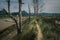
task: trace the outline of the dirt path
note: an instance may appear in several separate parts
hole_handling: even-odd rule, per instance
[[[37,22],[38,21],[35,21],[38,32],[37,36],[37,40],[43,40],[43,37],[41,29]]]

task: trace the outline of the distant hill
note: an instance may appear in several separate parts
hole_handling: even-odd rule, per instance
[[[39,13],[39,15],[44,16],[60,16],[60,13]]]
[[[22,15],[25,16],[29,15],[28,14],[25,10],[23,12],[22,10]]]
[[[21,12],[23,16],[27,16],[28,14],[25,10]],[[18,12],[15,12],[11,13],[11,15],[18,15],[20,13]]]
[[[3,15],[1,16],[7,15],[8,12],[4,9],[2,10],[0,10],[0,16]],[[21,12],[23,16],[25,16],[29,14],[24,10]],[[20,13],[18,12],[12,12],[11,15],[18,15]]]
[[[60,16],[60,13],[39,13],[40,16]],[[0,16],[4,16],[7,15],[7,11],[4,9],[2,10],[0,10]],[[24,10],[20,12],[23,14],[21,15],[26,16],[30,14],[28,13]],[[18,15],[20,13],[18,12],[12,12],[11,15]],[[31,16],[35,14],[34,13],[30,13]]]
[[[4,9],[0,11],[0,15],[7,15],[7,11]]]

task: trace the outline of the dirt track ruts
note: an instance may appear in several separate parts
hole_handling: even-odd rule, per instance
[[[37,36],[37,40],[43,40],[42,30],[41,29],[37,22],[38,21],[35,21],[38,32]]]

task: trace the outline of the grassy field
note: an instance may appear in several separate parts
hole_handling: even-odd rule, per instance
[[[0,35],[0,40],[35,40],[36,39],[37,31],[36,27],[35,26],[34,20],[32,18],[32,22],[31,20],[29,24],[29,22],[24,24],[22,30],[23,30],[22,33],[18,34],[17,35],[17,30],[15,26],[12,26],[12,29],[10,26],[7,30],[6,28],[6,33],[5,30],[1,36]]]
[[[41,29],[42,29],[42,33],[43,33],[44,40],[60,40],[60,18],[58,17],[39,17],[38,24],[39,24]],[[31,21],[23,25],[22,31],[23,29],[22,33],[18,34],[17,34],[13,37],[11,38],[7,36],[9,40],[32,40],[36,40],[37,32],[37,30],[35,26],[35,22],[33,21],[37,21],[32,17]],[[16,33],[18,31],[13,31]],[[24,19],[24,18],[23,17],[23,19]],[[14,30],[15,30],[15,29],[14,28]],[[17,30],[17,29],[16,28],[16,30]],[[12,35],[15,33],[11,32],[14,33]],[[11,36],[11,35],[10,34],[10,36]],[[11,39],[9,39],[9,38],[10,38]]]
[[[44,37],[44,40],[60,40],[60,25],[56,23],[55,22],[56,19],[58,22],[59,18],[58,19],[50,17],[51,18],[47,17],[42,17],[44,18],[40,18],[38,22],[40,25],[42,29]]]
[[[32,21],[29,22],[31,23],[25,24],[25,27],[24,25],[23,29],[22,33],[17,35],[13,38],[10,40],[35,40],[36,39],[37,31],[36,27],[35,26],[34,20]]]

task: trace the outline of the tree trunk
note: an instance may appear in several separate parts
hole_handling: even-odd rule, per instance
[[[20,31],[17,20],[11,15],[10,14],[10,0],[6,1],[8,2],[8,15],[13,21],[14,19],[14,21],[16,24],[17,29],[17,33],[19,33],[19,29]]]
[[[19,23],[18,21],[19,29],[20,29],[19,31],[21,34],[22,30],[22,27],[21,29],[22,25],[22,16],[21,12],[22,0],[18,0],[19,2],[19,16],[18,14],[19,18]]]

